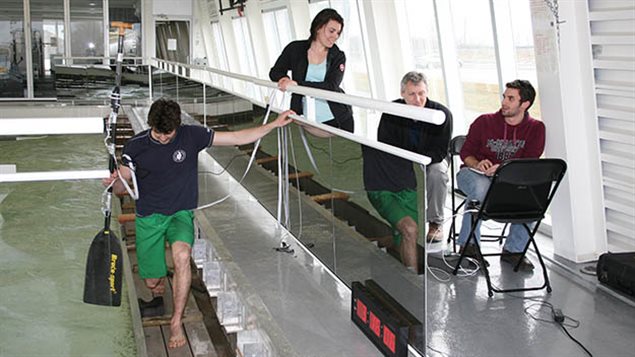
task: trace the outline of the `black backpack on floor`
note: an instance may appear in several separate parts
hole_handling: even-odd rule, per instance
[[[610,287],[618,290],[632,296],[635,296],[635,252],[621,253],[609,253],[601,254],[598,261],[596,270],[598,280],[602,283]]]

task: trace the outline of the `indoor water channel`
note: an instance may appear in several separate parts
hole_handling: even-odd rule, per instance
[[[86,304],[82,301],[86,259],[89,247],[94,237],[103,226],[103,215],[101,209],[102,186],[100,180],[75,180],[26,183],[0,183],[0,325],[0,356],[129,356],[136,355],[131,316],[125,283],[121,307],[108,307]],[[108,163],[102,135],[63,135],[32,138],[0,138],[0,165],[16,164],[17,172],[106,169]]]

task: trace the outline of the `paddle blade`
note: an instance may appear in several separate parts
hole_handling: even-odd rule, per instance
[[[122,262],[122,249],[119,241],[111,230],[102,229],[94,238],[89,250],[87,261],[83,301],[87,303],[106,306],[120,306],[121,302],[122,274],[123,265]]]

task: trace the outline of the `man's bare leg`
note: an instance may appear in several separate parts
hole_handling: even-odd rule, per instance
[[[169,348],[177,348],[182,346],[187,342],[182,327],[182,319],[190,288],[191,282],[190,260],[191,248],[187,243],[176,241],[172,246],[172,256],[175,267],[175,273],[173,279],[173,293],[174,309],[170,327],[171,333],[168,345]]]
[[[410,216],[406,216],[397,223],[397,228],[403,237],[400,246],[400,253],[403,265],[412,268],[416,271],[418,267],[417,264],[417,242],[418,228],[416,223]]]
[[[163,278],[148,278],[150,279],[145,279],[145,283],[147,288],[151,291],[152,295],[153,298],[158,296],[162,296],[164,294],[165,290],[165,279]]]

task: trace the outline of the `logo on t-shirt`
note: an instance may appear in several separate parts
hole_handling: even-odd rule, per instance
[[[520,149],[524,148],[525,144],[525,140],[519,140],[497,139],[488,139],[487,143],[487,147],[492,151],[490,152],[496,153],[497,160],[503,161],[512,158],[516,153]]]
[[[179,163],[180,163],[184,161],[186,157],[186,152],[183,150],[179,149],[174,152],[172,157],[174,162]]]

